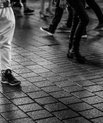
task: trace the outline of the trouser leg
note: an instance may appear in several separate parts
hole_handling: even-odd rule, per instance
[[[89,8],[92,8],[96,15],[99,21],[99,23],[103,23],[103,14],[100,8],[96,2],[94,1],[96,0],[86,0],[87,4],[91,7]]]
[[[55,14],[51,24],[50,24],[49,28],[52,32],[56,32],[55,31],[62,17],[64,9],[59,7],[59,2],[57,2],[57,5],[55,10]],[[59,1],[60,0],[58,0],[58,1]]]
[[[79,18],[79,21],[77,26],[75,30],[75,38],[72,43],[73,44],[73,48],[76,53],[80,52],[79,51],[79,47],[82,34],[87,25],[89,21],[89,19],[87,13],[85,12],[85,8],[82,2],[80,1],[82,0],[75,0],[77,1],[73,0],[69,0],[70,5],[74,8],[74,10]]]
[[[0,42],[1,56],[1,70],[11,69],[11,44],[13,37],[15,26],[15,21],[14,14],[11,8],[4,8],[2,12],[2,17],[6,17],[4,18],[7,19],[5,25],[2,26],[2,29],[0,29]],[[2,25],[5,21],[5,19],[3,23],[2,21]]]

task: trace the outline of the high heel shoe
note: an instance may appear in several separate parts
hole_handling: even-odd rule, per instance
[[[39,13],[40,15],[41,20],[42,19],[50,16],[45,14],[41,11]]]

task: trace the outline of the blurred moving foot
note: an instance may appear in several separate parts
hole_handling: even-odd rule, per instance
[[[48,28],[40,27],[40,30],[46,32],[47,34],[52,36],[54,33],[55,32],[53,32]]]

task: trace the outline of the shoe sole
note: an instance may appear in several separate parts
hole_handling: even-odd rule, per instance
[[[41,26],[40,29],[40,30],[47,33],[48,35],[53,36],[53,34],[48,32],[49,31],[45,31]]]
[[[1,81],[2,84],[7,84],[11,86],[16,86],[21,84],[21,82],[19,82],[15,84],[8,83],[7,81]]]

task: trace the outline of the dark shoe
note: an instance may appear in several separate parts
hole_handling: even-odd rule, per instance
[[[49,30],[51,29],[48,28],[40,27],[40,31],[41,30],[47,33],[47,34],[52,36],[52,35],[55,33]]]
[[[24,10],[24,14],[31,14],[35,11],[34,10],[27,8]]]
[[[8,84],[12,86],[16,86],[21,84],[21,82],[15,78],[12,74],[12,71],[9,69],[5,70],[2,70],[1,73],[2,75],[1,79],[1,83]]]
[[[81,54],[80,53],[76,53],[72,51],[68,51],[67,56],[68,58],[76,60],[78,63],[83,64],[87,61],[86,60],[85,57],[81,56]]]
[[[96,29],[98,29],[103,28],[103,23],[99,23],[95,28]]]
[[[81,64],[84,64],[86,61],[85,57],[83,56],[80,55],[82,54],[75,54],[76,61]]]

